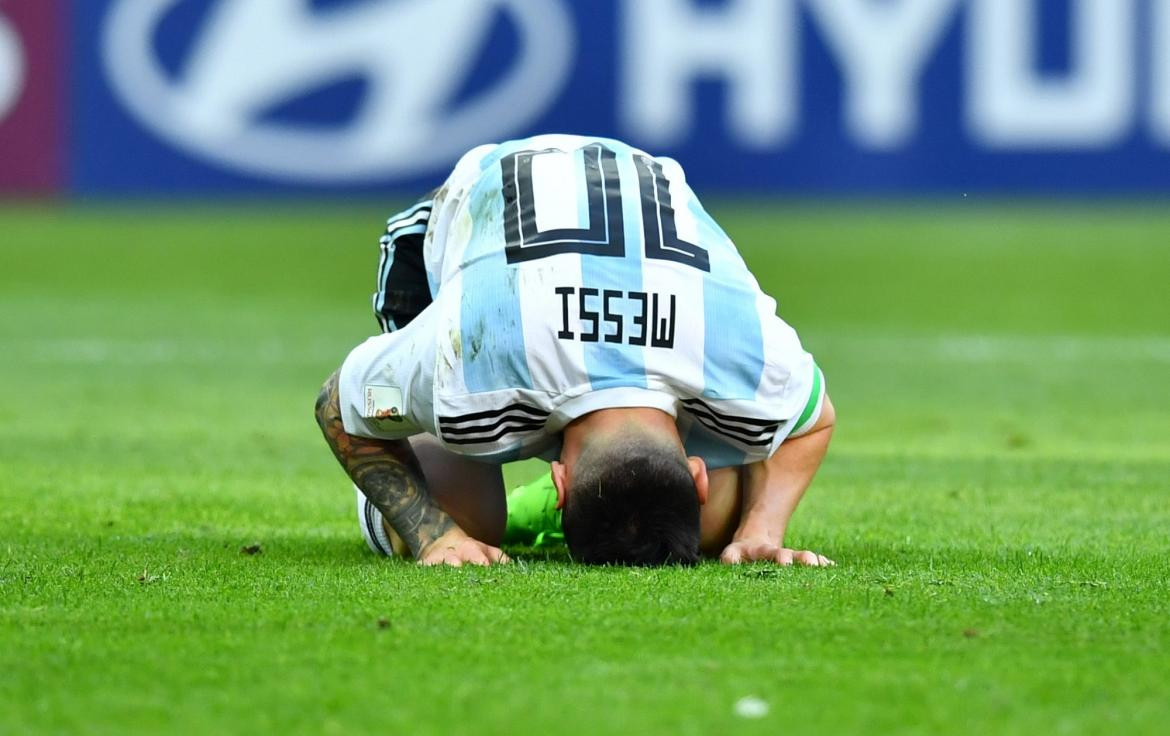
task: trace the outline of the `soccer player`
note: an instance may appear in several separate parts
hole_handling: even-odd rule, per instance
[[[580,562],[631,564],[695,563],[702,552],[728,563],[758,560],[811,565],[833,564],[823,555],[784,547],[786,525],[826,453],[835,416],[820,370],[745,265],[730,239],[701,207],[678,164],[610,139],[551,134],[476,148],[464,155],[440,189],[387,223],[373,308],[384,331],[356,347],[320,390],[315,416],[335,455],[359,489],[359,515],[370,547],[390,555],[393,546],[424,564],[488,564],[508,561],[499,547],[505,530],[506,500],[499,464],[535,456],[548,460],[569,554]]]

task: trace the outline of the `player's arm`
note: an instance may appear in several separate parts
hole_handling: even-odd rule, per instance
[[[769,459],[744,466],[741,475],[742,510],[739,523],[731,542],[722,552],[721,561],[730,564],[759,560],[767,560],[785,564],[827,565],[834,562],[809,550],[797,551],[783,546],[789,520],[810,484],[826,453],[835,423],[835,411],[827,393],[824,397],[820,416],[810,429],[801,436],[787,439]]]
[[[315,415],[326,441],[346,472],[383,515],[411,550],[416,560],[423,565],[441,564],[460,565],[464,563],[484,564],[509,561],[501,550],[470,538],[434,500],[428,490],[421,469],[408,440],[384,440],[351,435],[345,431],[340,410],[338,370],[325,381],[316,402]]]

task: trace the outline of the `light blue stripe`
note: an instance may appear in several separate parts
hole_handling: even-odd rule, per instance
[[[763,371],[763,341],[752,278],[730,239],[706,212],[694,195],[688,196],[688,209],[696,221],[699,233],[699,245],[708,251],[712,270],[704,277],[704,398],[753,399]],[[710,469],[744,465],[746,453],[695,422],[690,429],[684,443],[687,454],[702,456]]]
[[[465,384],[470,392],[482,392],[512,388],[532,389],[532,384],[524,338],[517,271],[506,263],[502,217],[498,213],[502,203],[501,177],[498,173],[482,176],[469,193],[468,200],[476,207],[494,208],[496,216],[473,217],[472,234],[461,259],[463,287],[460,310],[461,349]]]
[[[406,219],[415,214],[422,208],[433,206],[433,200],[426,200],[417,203],[409,208],[398,213],[387,219],[386,224],[386,229],[389,230],[391,224],[399,220]]]
[[[390,237],[395,240],[402,236],[416,234],[425,234],[427,227],[427,223],[420,223],[399,229],[395,229]]]
[[[431,270],[429,262],[424,257],[424,266],[428,283],[428,286],[432,300],[437,297],[439,289],[439,284],[437,275]]]
[[[704,280],[704,397],[717,399],[754,399],[762,374],[764,362],[764,347],[753,279],[732,243],[692,196],[688,207],[698,224],[701,244],[710,254],[711,271]]]

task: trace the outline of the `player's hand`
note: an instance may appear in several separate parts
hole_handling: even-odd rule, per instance
[[[454,528],[420,550],[417,563],[425,566],[446,565],[457,567],[467,564],[481,565],[502,564],[510,562],[510,558],[499,549],[474,539],[458,528]]]
[[[792,550],[766,540],[735,540],[725,548],[719,560],[724,564],[738,564],[759,561],[773,562],[784,566],[799,565],[819,567],[836,565],[834,561],[824,556],[808,550]]]

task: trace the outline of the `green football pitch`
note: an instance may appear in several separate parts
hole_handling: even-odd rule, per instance
[[[824,369],[840,418],[830,457],[791,526],[790,542],[835,557],[837,568],[583,569],[556,553],[517,551],[518,564],[492,569],[426,569],[369,555],[354,523],[352,491],[318,435],[310,412],[320,382],[375,325],[368,311],[379,223],[391,207],[293,204],[20,206],[0,207],[0,536],[0,733],[598,734],[845,733],[1163,733],[1170,716],[1170,218],[1165,207],[986,204],[971,199],[947,205],[715,203],[712,208]],[[513,483],[541,472],[529,463],[507,469]]]

